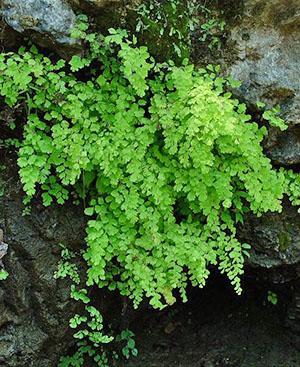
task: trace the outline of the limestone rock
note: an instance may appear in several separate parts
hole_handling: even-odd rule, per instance
[[[72,49],[75,47],[76,43],[74,39],[70,38],[70,30],[74,27],[76,18],[71,6],[63,0],[0,0],[0,15],[11,28],[20,33],[28,33],[39,45],[54,48],[62,54],[64,52],[68,49]]]
[[[244,0],[244,12],[239,22],[232,28],[229,38],[229,45],[235,43],[237,52],[228,72],[243,82],[238,94],[248,103],[253,106],[259,101],[265,101],[269,107],[280,104],[282,111],[282,115],[291,127],[288,131],[272,133],[269,141],[266,142],[266,151],[275,163],[287,166],[291,165],[300,164],[300,69],[299,65],[300,55],[300,2],[296,0],[287,1],[283,0]]]
[[[243,83],[237,93],[242,100],[246,102],[249,107],[254,109],[257,101],[263,101],[270,107],[280,104],[282,111],[282,115],[289,125],[289,129],[284,132],[271,128],[265,144],[265,151],[276,165],[299,167],[300,163],[300,62],[300,2],[296,0],[244,0],[242,7],[237,7],[241,13],[235,15],[228,37],[228,48],[235,44],[235,51],[226,72]],[[300,265],[300,216],[296,209],[286,203],[283,213],[271,213],[258,218],[249,215],[240,233],[243,239],[254,246],[248,264],[251,268],[270,269],[293,269],[293,275],[297,278],[296,268]],[[222,1],[224,8],[226,10],[226,1]],[[283,283],[289,279],[282,279]]]
[[[282,132],[272,127],[264,144],[265,152],[277,166],[284,166],[293,168],[298,170],[300,166],[300,41],[300,2],[296,0],[244,0],[236,3],[242,3],[242,7],[235,7],[243,11],[235,16],[228,37],[228,53],[232,53],[232,57],[226,72],[243,83],[237,92],[238,96],[249,106],[250,110],[257,112],[256,102],[263,101],[269,108],[279,104],[281,108],[281,114],[289,126],[288,130]],[[287,287],[292,286],[298,289],[294,296],[294,301],[289,308],[288,317],[288,326],[298,332],[300,327],[299,306],[300,260],[300,214],[286,202],[282,213],[270,213],[258,218],[250,216],[246,219],[244,227],[240,231],[241,239],[252,245],[251,257],[247,261],[247,266],[251,268],[257,278],[272,284],[283,284]],[[234,44],[235,52],[231,49]],[[225,8],[227,1],[223,1]]]

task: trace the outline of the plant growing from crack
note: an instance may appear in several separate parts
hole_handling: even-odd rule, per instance
[[[217,266],[228,278],[237,293],[241,293],[244,258],[248,253],[249,245],[240,243],[236,235],[236,227],[250,211],[259,216],[268,211],[281,211],[283,195],[289,194],[294,204],[299,204],[299,175],[289,171],[274,169],[269,159],[264,155],[261,143],[268,130],[253,122],[245,106],[228,92],[227,85],[237,86],[234,81],[218,76],[219,69],[211,65],[204,69],[197,69],[186,60],[178,67],[171,62],[159,64],[150,56],[145,46],[138,46],[136,36],[131,36],[124,30],[110,29],[108,36],[89,32],[86,18],[82,18],[73,36],[85,42],[87,50],[84,56],[75,56],[68,62],[62,60],[54,61],[40,53],[33,45],[29,50],[21,48],[18,53],[0,53],[0,94],[7,105],[12,107],[19,103],[26,104],[29,112],[24,129],[24,140],[20,143],[18,163],[27,203],[40,191],[45,206],[55,201],[62,205],[74,193],[88,204],[85,213],[89,218],[87,229],[87,244],[83,256],[87,264],[87,286],[105,287],[131,299],[136,308],[146,296],[153,307],[162,308],[175,303],[177,290],[185,302],[187,284],[203,288],[212,266]],[[85,314],[72,319],[71,326],[84,326],[75,335],[79,340],[79,352],[61,366],[78,366],[87,354],[101,367],[110,361],[102,346],[111,341],[112,336],[105,333],[100,312],[91,305],[86,289],[78,290],[75,283],[71,293],[72,297],[86,304]],[[75,268],[69,264],[60,266],[56,276],[73,276],[76,284]],[[127,342],[125,357],[136,352],[132,342]],[[285,125],[272,118],[268,122],[284,130]],[[97,353],[90,343],[95,343],[102,353]]]

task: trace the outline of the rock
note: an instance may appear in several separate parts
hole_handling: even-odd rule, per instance
[[[70,33],[75,24],[76,18],[75,11],[82,12],[90,15],[98,30],[106,33],[108,28],[121,26],[127,18],[128,12],[132,13],[132,9],[136,8],[141,0],[129,0],[125,2],[121,0],[22,0],[0,0],[0,27],[2,33],[0,36],[0,41],[6,48],[18,43],[16,40],[18,34],[25,36],[29,36],[31,40],[38,45],[44,47],[54,50],[62,57],[68,59],[74,54],[82,52],[82,45],[78,42],[70,37]]]
[[[268,213],[259,218],[252,216],[248,216],[243,226],[239,231],[239,237],[245,242],[249,243],[252,247],[251,256],[247,261],[247,265],[253,268],[258,268],[266,270],[276,269],[278,278],[276,282],[286,282],[298,278],[299,274],[296,272],[300,265],[300,216],[296,207],[293,207],[286,203],[282,213]],[[280,277],[280,269],[290,269],[290,277],[285,279]]]
[[[70,30],[74,28],[76,17],[71,7],[63,0],[0,0],[0,15],[11,28],[20,33],[28,33],[34,41],[40,46],[53,48],[63,56],[68,51],[76,49],[76,41],[70,37]]]
[[[124,27],[125,23],[127,29],[131,28],[129,23],[134,22],[135,16],[135,10],[141,2],[142,0],[74,0],[68,0],[72,8],[89,15],[93,22],[96,26],[98,30],[106,34],[109,28],[115,28]]]
[[[269,134],[264,143],[265,152],[277,166],[284,166],[299,170],[300,164],[300,71],[299,63],[300,57],[300,2],[296,0],[287,1],[283,0],[243,0],[243,7],[236,7],[243,13],[234,15],[227,42],[228,48],[226,55],[231,53],[232,57],[227,64],[227,73],[242,81],[242,85],[237,92],[238,96],[248,105],[250,111],[257,112],[256,101],[264,101],[269,108],[279,104],[281,108],[281,115],[289,125],[288,129],[282,132],[274,128],[269,128]],[[240,236],[242,240],[252,245],[251,255],[246,264],[257,280],[273,285],[294,289],[294,299],[289,307],[287,315],[287,324],[291,330],[299,334],[300,325],[299,300],[300,268],[300,216],[296,209],[285,202],[283,213],[270,213],[258,218],[251,216],[246,218],[244,227],[240,231]],[[235,53],[231,45],[235,45]],[[226,0],[224,4],[226,9]]]
[[[0,199],[0,224],[3,229],[5,242],[9,244],[8,253],[3,260],[6,269],[9,273],[7,280],[0,282],[0,364],[9,367],[43,367],[56,366],[59,357],[63,355],[73,340],[72,333],[68,327],[69,318],[75,314],[78,305],[70,300],[70,280],[55,280],[53,276],[60,258],[60,242],[75,250],[83,247],[85,224],[81,208],[71,206],[44,208],[40,205],[34,204],[30,215],[23,216],[22,189],[16,173],[11,170],[4,176],[1,171],[1,181],[6,182],[4,195]],[[14,167],[15,157],[12,161],[6,161],[7,166]]]
[[[286,325],[290,331],[295,334],[293,340],[295,341],[296,347],[300,349],[300,216],[296,208],[286,204],[282,213],[269,213],[259,218],[250,215],[246,220],[244,226],[240,229],[239,234],[242,241],[249,243],[252,247],[250,253],[250,257],[246,259],[247,274],[255,277],[256,281],[271,287],[275,286],[282,290],[284,288],[287,293],[292,292],[292,301],[288,304],[286,317]]]
[[[114,6],[122,7],[124,3],[122,0],[69,0],[69,3],[74,6],[88,10],[88,6],[90,11],[95,12],[95,10],[101,10]]]
[[[5,23],[0,17],[0,44],[2,49],[7,50],[11,49],[12,48],[16,45],[21,43],[21,38],[19,33],[15,31]]]
[[[282,132],[277,129],[271,129],[267,138],[264,145],[267,154],[276,165],[293,166],[299,165],[300,159],[300,124],[296,126],[291,126],[286,132]]]
[[[260,0],[244,0],[244,10],[241,20],[231,29],[228,42],[230,46],[235,42],[236,52],[228,71],[233,77],[242,81],[242,85],[238,93],[250,106],[254,106],[257,101],[265,101],[269,107],[280,104],[282,111],[282,115],[291,128],[285,132],[278,132],[271,134],[270,140],[266,141],[266,152],[273,159],[275,163],[287,166],[300,164],[300,82],[300,69],[299,65],[300,55],[300,2],[296,0],[289,1],[281,0],[264,1]]]
[[[295,291],[293,299],[289,307],[287,312],[286,323],[287,327],[292,330],[295,334],[295,337],[294,342],[299,350],[300,350],[300,284],[298,283],[295,288]],[[299,273],[299,278],[300,276],[300,271]]]
[[[7,244],[3,242],[3,231],[4,230],[0,229],[0,267],[2,268],[4,267],[2,259],[7,255],[8,247],[8,245]]]

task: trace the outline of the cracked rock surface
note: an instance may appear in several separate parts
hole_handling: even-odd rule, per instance
[[[5,173],[1,169],[1,186],[5,188],[0,200],[0,224],[4,233],[4,239],[9,245],[7,254],[3,259],[4,265],[9,274],[8,279],[0,285],[0,366],[15,367],[43,367],[56,366],[58,360],[65,352],[72,339],[68,326],[69,318],[74,314],[76,305],[69,299],[70,287],[70,282],[66,280],[55,280],[53,276],[60,258],[60,243],[74,249],[79,248],[83,244],[85,224],[81,209],[70,206],[66,207],[53,207],[46,209],[38,204],[33,204],[31,215],[23,216],[22,189],[16,171],[7,169]],[[5,160],[6,166],[15,167],[13,162]]]

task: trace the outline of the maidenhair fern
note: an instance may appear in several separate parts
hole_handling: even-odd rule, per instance
[[[204,286],[212,265],[217,265],[222,272],[227,274],[237,293],[241,292],[240,277],[243,272],[244,253],[250,246],[241,244],[236,237],[236,224],[243,221],[244,214],[250,211],[259,216],[267,211],[280,211],[283,195],[289,191],[297,204],[298,189],[296,183],[287,184],[286,172],[273,169],[270,161],[263,153],[261,143],[267,131],[256,124],[246,112],[246,107],[226,92],[226,81],[212,73],[197,70],[187,63],[179,67],[172,64],[156,64],[145,47],[138,46],[134,37],[130,39],[125,31],[110,30],[109,36],[88,33],[86,24],[82,23],[73,35],[84,40],[90,49],[84,57],[74,56],[68,64],[64,61],[53,62],[34,48],[0,55],[0,92],[6,103],[12,107],[21,102],[27,106],[28,116],[19,153],[20,175],[28,201],[41,189],[44,205],[50,205],[53,200],[63,204],[74,190],[89,203],[85,212],[90,218],[87,228],[87,246],[84,257],[88,264],[87,283],[119,290],[122,295],[130,297],[136,307],[146,296],[154,307],[160,308],[175,301],[175,289],[179,290],[182,297],[186,299],[185,290],[188,282],[200,287]]]

